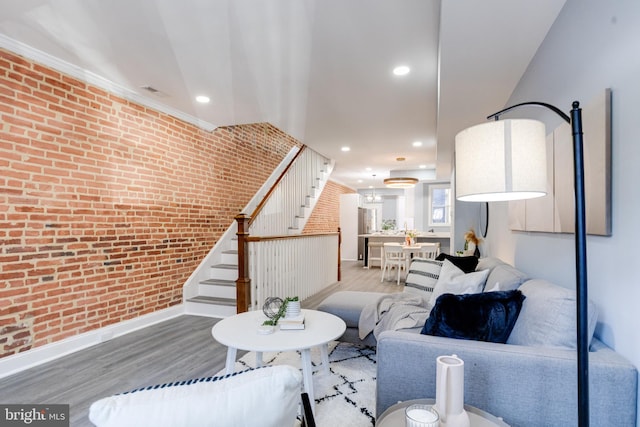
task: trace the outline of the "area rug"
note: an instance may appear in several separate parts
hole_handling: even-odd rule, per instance
[[[332,342],[329,346],[329,374],[325,374],[320,370],[313,373],[313,379],[316,405],[315,418],[318,427],[333,427],[337,426],[366,427],[375,426],[375,405],[376,359],[375,348],[344,343]],[[265,365],[288,365],[301,368],[301,356],[299,352],[280,352],[276,353],[263,353],[263,360]],[[236,362],[236,372],[251,367],[255,367],[256,358],[255,353],[251,352],[246,354]],[[311,352],[312,365],[316,367],[321,363],[320,352],[315,347]]]

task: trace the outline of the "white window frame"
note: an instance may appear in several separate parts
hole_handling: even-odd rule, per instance
[[[451,227],[451,199],[452,193],[450,184],[434,184],[429,186],[428,218],[429,227]],[[444,214],[445,217],[444,222],[434,222],[433,214],[433,210],[434,192],[438,190],[448,190],[448,196],[444,208],[445,211]]]

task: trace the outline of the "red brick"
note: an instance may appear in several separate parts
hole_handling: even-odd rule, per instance
[[[0,353],[1,357],[181,303],[182,285],[272,171],[297,141],[268,124],[253,124],[221,128],[208,132],[160,112],[130,102],[73,78],[0,49],[0,68],[12,70],[13,80],[0,82],[0,114],[5,114],[0,171],[0,205],[8,207],[0,214],[0,237],[3,241],[1,282],[10,285],[0,290],[16,303],[0,307],[0,325],[15,324],[16,317],[33,316],[33,341]]]

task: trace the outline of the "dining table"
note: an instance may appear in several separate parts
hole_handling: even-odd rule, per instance
[[[434,243],[438,242],[441,244],[440,251],[442,252],[449,253],[450,241],[451,236],[449,232],[419,232],[416,238],[416,243]],[[376,233],[362,234],[357,236],[364,239],[364,248],[368,248],[367,247],[369,241],[396,242],[400,244],[403,244],[405,237],[403,233],[386,233],[374,232]],[[365,250],[363,254],[363,261],[364,267],[368,267],[368,251]]]
[[[409,269],[412,258],[414,253],[420,251],[421,247],[418,245],[401,245],[402,249],[405,259],[405,274],[408,274]]]

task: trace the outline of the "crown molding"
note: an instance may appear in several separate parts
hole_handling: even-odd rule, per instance
[[[142,105],[172,116],[210,132],[216,129],[217,125],[212,124],[208,122],[168,106],[162,103],[141,95],[134,91],[87,70],[27,45],[0,33],[0,47],[30,59],[89,84],[99,87],[115,95],[123,98],[129,101]]]

